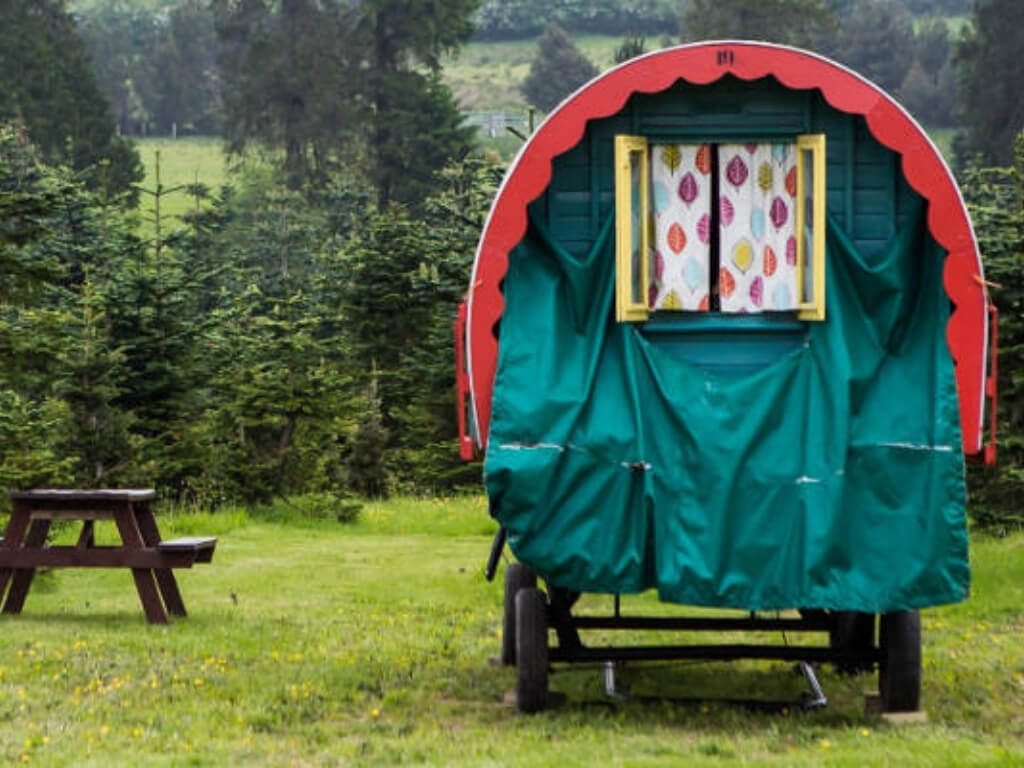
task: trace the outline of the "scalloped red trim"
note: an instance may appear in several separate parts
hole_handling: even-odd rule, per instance
[[[946,292],[955,306],[945,333],[955,363],[964,453],[975,454],[981,450],[987,344],[987,305],[982,266],[971,224],[958,188],[943,158],[919,125],[888,94],[855,73],[823,57],[796,49],[761,43],[728,41],[690,45],[659,51],[628,62],[599,76],[566,99],[533,134],[512,164],[494,202],[477,251],[468,300],[468,362],[471,388],[481,445],[486,445],[491,414],[492,392],[498,348],[491,330],[505,308],[499,285],[508,268],[508,254],[521,240],[527,228],[527,205],[543,193],[551,179],[553,159],[579,143],[589,120],[610,116],[621,110],[633,93],[653,93],[667,89],[680,78],[697,85],[709,84],[729,74],[747,81],[772,76],[791,89],[819,89],[828,103],[842,112],[863,115],[875,139],[902,157],[902,171],[908,183],[929,202],[928,223],[932,236],[948,253],[943,275]]]

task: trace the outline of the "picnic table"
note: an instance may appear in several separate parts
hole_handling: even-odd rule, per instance
[[[58,489],[37,489],[10,493],[13,509],[4,535],[0,542],[0,599],[4,599],[2,612],[17,615],[22,609],[37,568],[108,567],[130,568],[147,619],[150,623],[167,624],[169,614],[186,617],[186,611],[173,570],[211,561],[216,543],[215,537],[191,537],[162,540],[152,509],[153,489],[72,490]],[[47,546],[47,539],[52,523],[57,520],[81,522],[82,528],[75,545]],[[113,520],[120,535],[121,543],[113,546],[96,546],[94,538],[94,523],[99,520]]]

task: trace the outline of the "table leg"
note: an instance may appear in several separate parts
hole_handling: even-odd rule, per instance
[[[146,568],[133,568],[132,572],[136,587],[146,616],[149,623],[160,624],[168,623],[167,614],[161,601],[154,578],[153,570]],[[119,504],[114,513],[114,518],[126,550],[139,550],[144,548],[144,542],[136,520],[134,512],[130,503]]]
[[[94,543],[94,520],[84,520],[83,527],[76,545],[76,549],[88,549],[93,547]]]
[[[3,607],[3,613],[16,614],[21,612],[35,573],[36,568],[20,568],[15,569],[10,589]],[[46,542],[49,529],[52,521],[48,519],[37,519],[32,523],[24,543],[24,549],[42,549]]]
[[[187,615],[183,600],[172,569],[164,568],[156,568],[154,574],[168,612],[172,615],[183,617]],[[146,502],[136,504],[136,518],[144,543],[149,547],[157,547],[161,539],[151,505]]]
[[[20,548],[30,521],[30,508],[24,501],[14,500],[12,511],[0,548],[12,550]],[[13,572],[12,568],[2,568],[0,572],[0,599],[2,599]]]

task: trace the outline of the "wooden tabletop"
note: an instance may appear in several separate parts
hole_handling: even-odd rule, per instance
[[[9,493],[9,497],[13,500],[44,501],[88,502],[98,502],[109,501],[118,502],[151,500],[155,498],[155,489],[95,489],[91,490],[71,489],[33,489],[22,491],[16,491]]]

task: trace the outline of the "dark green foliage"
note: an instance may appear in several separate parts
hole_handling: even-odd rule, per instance
[[[362,169],[376,186],[379,206],[395,201],[418,204],[431,188],[434,173],[452,160],[461,158],[469,151],[472,132],[461,126],[461,115],[439,75],[441,55],[455,50],[473,32],[469,20],[478,0],[437,3],[431,1],[367,0],[360,2],[289,0],[262,2],[258,0],[214,0],[223,54],[224,102],[223,128],[231,151],[237,155],[253,144],[284,153],[282,167],[289,185],[295,190],[312,181],[321,184],[334,168]]]
[[[463,117],[450,92],[437,74],[426,75],[413,71],[400,71],[381,77],[380,94],[382,108],[376,117],[376,185],[380,204],[385,206],[393,201],[418,209],[438,184],[434,175],[450,162],[463,159],[472,149],[475,129],[463,125]]]
[[[947,24],[943,19],[932,17],[918,22],[915,37],[915,52],[916,60],[907,72],[898,91],[899,99],[919,121],[930,126],[951,126],[956,124],[957,103],[956,98],[956,76],[952,59],[953,50]]]
[[[216,68],[218,45],[213,15],[206,0],[176,0],[171,7],[162,12],[128,3],[114,2],[98,5],[81,14],[79,28],[89,54],[98,85],[113,106],[117,124],[122,135],[170,134],[174,128],[181,133],[215,133],[218,126],[219,77]]]
[[[390,493],[390,487],[386,462],[386,453],[389,434],[383,425],[381,413],[381,402],[377,391],[378,383],[376,371],[371,371],[371,379],[366,388],[362,410],[348,447],[348,457],[346,462],[347,482],[350,489],[361,496],[372,498],[384,498]]]
[[[918,21],[915,33],[915,55],[918,63],[926,73],[934,77],[950,62],[952,51],[949,28],[945,20],[939,17],[927,17]]]
[[[689,0],[681,18],[680,28],[683,40],[692,41],[715,39],[748,39],[790,44],[814,49],[824,39],[830,39],[836,27],[835,18],[824,0]]]
[[[896,92],[914,61],[915,53],[915,40],[912,17],[900,0],[856,0],[839,18],[839,31],[833,46],[824,46],[834,57],[890,92]]]
[[[458,433],[455,421],[452,323],[458,303],[461,299],[480,228],[499,179],[500,169],[488,161],[473,158],[447,169],[441,176],[442,192],[427,201],[425,218],[417,220],[398,206],[370,219],[366,230],[345,248],[349,276],[342,298],[347,344],[363,377],[373,377],[363,385],[372,388],[374,407],[365,406],[362,422],[374,428],[365,435],[380,435],[374,420],[379,412],[380,426],[388,435],[384,462],[392,476],[390,483],[404,489],[442,489],[473,484],[479,480],[479,466],[461,464],[451,438]]]
[[[462,117],[450,93],[439,77],[441,56],[455,51],[472,33],[471,16],[478,6],[478,0],[452,0],[443,4],[427,0],[363,0],[359,10],[361,18],[356,30],[356,40],[368,39],[372,46],[364,56],[369,92],[363,95],[375,106],[369,124],[370,152],[378,204],[383,209],[394,201],[418,205],[433,186],[433,174],[448,163],[463,158],[471,147],[472,130],[461,126]],[[427,77],[417,70],[417,64],[425,66],[431,74]]]
[[[125,233],[125,216],[89,191],[65,168],[52,169],[40,163],[34,149],[18,131],[5,126],[0,127],[0,207],[28,209],[35,234],[9,241],[5,250],[17,264],[27,264],[39,270],[22,272],[19,276],[30,280],[31,291],[23,291],[0,307],[0,351],[6,362],[0,373],[0,387],[11,410],[6,428],[22,442],[6,441],[0,448],[0,461],[9,467],[8,480],[14,485],[76,482],[90,487],[132,478],[134,450],[129,429],[131,418],[116,405],[123,354],[110,335],[105,296],[95,286],[106,284],[106,272],[126,252],[140,245]]]
[[[306,179],[325,175],[330,157],[346,145],[356,119],[355,84],[360,55],[350,44],[354,16],[344,4],[331,2],[321,4],[305,0],[283,0],[279,3],[257,0],[213,0],[221,46],[221,71],[224,82],[222,130],[230,151],[238,155],[251,144],[284,151],[283,168],[290,186],[297,189]]]
[[[919,122],[929,126],[951,126],[956,124],[956,87],[954,70],[951,63],[947,62],[938,72],[936,76],[930,76],[922,66],[915,62],[904,79],[898,91],[899,100]]]
[[[78,29],[88,54],[97,85],[111,105],[120,135],[146,135],[152,106],[149,96],[154,90],[154,66],[153,55],[157,37],[157,24],[151,11],[129,4],[118,3],[98,7],[79,18]]]
[[[1024,515],[1020,503],[1024,490],[1024,379],[1019,372],[1024,371],[1024,134],[1019,134],[1015,144],[1013,167],[984,167],[975,163],[968,166],[963,175],[963,188],[985,263],[986,279],[993,283],[992,298],[1000,311],[999,344],[999,453],[997,466],[970,473],[971,511],[975,520],[985,526],[1003,530],[1024,525]]]
[[[208,0],[181,0],[166,16],[166,23],[159,27],[154,50],[148,57],[153,69],[152,107],[148,110],[155,130],[160,133],[170,133],[173,127],[182,133],[217,134],[219,127],[220,76],[217,68],[218,42],[214,19]]]
[[[74,457],[62,454],[59,447],[59,439],[64,433],[70,418],[66,404],[54,397],[37,400],[24,397],[12,390],[5,388],[0,391],[0,486],[7,490],[74,485]],[[10,509],[6,493],[0,497],[0,509]]]
[[[522,91],[531,104],[545,112],[550,112],[566,97],[598,74],[596,67],[578,50],[564,30],[555,24],[549,24],[539,39],[537,53],[531,64],[529,73],[522,86]]]
[[[202,357],[213,362],[206,393],[207,407],[195,434],[207,461],[197,493],[203,497],[227,497],[266,501],[285,493],[327,489],[333,483],[340,483],[345,416],[350,413],[340,338],[332,326],[336,311],[318,288],[320,274],[333,272],[323,214],[309,206],[301,195],[274,184],[257,190],[251,198],[240,201],[232,222],[225,231],[220,247],[227,247],[232,268],[217,278],[224,292],[204,335]]]
[[[460,45],[467,41],[473,32],[472,16],[479,6],[479,0],[447,0],[441,3],[434,0],[361,0],[356,6],[361,18],[357,31],[372,39],[372,66],[376,72],[393,72],[404,68],[410,57],[435,72],[439,69],[442,54],[456,51]]]
[[[642,55],[646,52],[645,45],[645,37],[634,35],[624,38],[622,43],[615,51],[614,58],[616,63],[622,63],[632,58]]]
[[[43,165],[21,124],[0,124],[0,301],[16,303],[25,299],[44,279],[56,277],[58,270],[56,259],[41,258],[29,246],[53,234],[51,223],[52,212],[66,192],[70,184],[69,180],[51,171]]]
[[[946,16],[963,15],[969,13],[973,0],[902,0],[903,5],[911,12],[916,15],[933,16]],[[837,14],[843,14],[859,0],[826,0],[826,4]]]
[[[966,14],[970,12],[972,0],[904,0],[908,9],[915,13],[924,14],[946,14],[953,15]]]
[[[104,184],[109,193],[130,192],[131,185],[142,178],[142,165],[132,146],[114,136],[110,107],[96,86],[83,45],[77,35],[74,21],[59,0],[5,0],[0,7],[0,122],[17,119],[23,122],[31,139],[48,161],[67,163],[94,189]],[[105,173],[100,173],[101,161],[105,161]]]
[[[81,478],[88,487],[132,486],[137,477],[134,466],[141,440],[130,432],[133,415],[117,405],[121,390],[118,382],[123,382],[124,351],[114,345],[106,319],[105,298],[97,292],[91,280],[86,279],[82,284],[63,330],[63,343],[54,389],[69,411],[67,428],[55,442],[61,456],[74,457],[76,478]]]
[[[583,2],[576,0],[484,0],[475,18],[478,39],[518,39],[536,36],[547,23],[555,23],[577,35],[582,33],[617,35],[628,29],[644,34],[659,35],[675,28],[679,5],[675,0],[590,0]]]
[[[970,26],[964,30],[956,52],[961,118],[966,131],[961,145],[965,155],[980,153],[987,162],[1004,165],[1011,163],[1013,138],[1024,128],[1024,62],[1024,4],[1016,0],[975,0]]]

